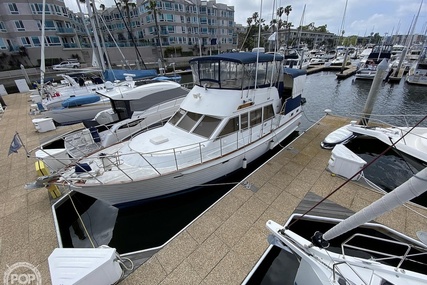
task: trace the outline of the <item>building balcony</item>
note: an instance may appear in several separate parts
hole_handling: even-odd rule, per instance
[[[79,44],[73,43],[63,43],[63,48],[70,49],[72,49],[81,48],[77,45]]]
[[[73,28],[57,28],[56,33],[58,35],[74,35],[75,33],[75,29]]]

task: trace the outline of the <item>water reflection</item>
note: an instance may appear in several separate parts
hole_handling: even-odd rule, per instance
[[[304,110],[310,121],[306,119],[302,126],[305,129],[312,125],[312,121],[316,121],[322,117],[325,109],[331,109],[333,114],[347,117],[352,114],[356,115],[362,112],[371,87],[372,81],[356,80],[352,77],[342,80],[337,80],[334,72],[321,72],[323,73],[308,75],[303,95],[307,100]],[[409,85],[402,80],[399,84],[392,84],[384,83],[381,85],[377,99],[373,109],[373,114],[384,115],[421,115],[426,113],[425,108],[427,104],[426,88],[422,86]],[[394,125],[406,125],[405,119],[401,118],[389,119],[384,121]],[[413,116],[408,122],[413,125],[420,117]]]

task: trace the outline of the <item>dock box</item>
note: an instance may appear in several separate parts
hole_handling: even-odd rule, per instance
[[[71,163],[71,160],[67,153],[65,149],[45,149],[41,150],[37,150],[35,153],[36,158],[37,158],[43,161],[44,163],[48,168],[50,172],[50,173],[54,173],[60,169],[63,168],[70,163]]]
[[[365,161],[350,150],[346,146],[339,144],[333,148],[331,156],[328,162],[328,168],[331,172],[346,178],[350,178],[361,169],[363,168],[367,161]],[[360,174],[351,179],[353,180],[357,180],[360,178]]]
[[[57,129],[54,123],[52,118],[36,118],[38,119],[33,119],[32,121],[35,127],[38,132],[45,132]]]

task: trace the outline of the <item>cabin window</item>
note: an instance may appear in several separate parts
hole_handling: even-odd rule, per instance
[[[235,63],[233,62],[221,61],[221,75],[220,73],[221,81],[221,87],[224,88],[237,89],[241,89],[242,85],[242,71],[243,69],[242,64]]]
[[[256,109],[258,110],[251,111],[250,114],[250,126],[252,127],[261,123],[262,119],[262,109]]]
[[[192,130],[195,125],[199,120],[202,116],[202,115],[197,113],[187,112],[180,121],[177,125],[177,127],[181,128],[189,132],[190,131]]]
[[[209,138],[219,124],[221,120],[220,119],[209,116],[204,116],[203,118],[194,130],[193,133],[204,137]]]
[[[264,121],[265,121],[273,117],[274,116],[274,112],[273,107],[272,105],[268,105],[263,107],[264,111],[264,116],[263,114]]]
[[[206,79],[206,80],[219,81],[219,73],[220,75],[218,61],[202,61],[204,62],[199,62],[199,66],[200,78],[201,80]]]
[[[222,130],[219,135],[220,137],[223,136],[230,134],[239,130],[239,118],[237,117],[236,117],[229,119],[229,120]]]
[[[172,125],[176,125],[176,124],[182,117],[185,113],[186,112],[182,109],[181,109],[175,113],[168,122],[172,124]]]
[[[125,129],[129,128],[134,127],[141,123],[145,118],[141,119],[133,121],[130,122],[125,125],[119,127],[119,129]]]
[[[241,125],[240,129],[243,130],[247,129],[248,127],[248,113],[245,113],[240,115]]]

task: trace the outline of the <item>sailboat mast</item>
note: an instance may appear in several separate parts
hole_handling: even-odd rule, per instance
[[[344,30],[345,20],[346,11],[348,3],[348,0],[346,0],[345,8],[343,14],[343,16],[339,32],[339,35],[340,43],[337,44],[342,44],[342,42],[341,42]]]
[[[408,45],[407,46],[409,49],[412,44],[414,35],[414,32],[415,28],[421,9],[423,4],[423,0],[422,0],[419,7],[418,11],[413,24],[411,29],[410,36],[410,40]]]
[[[44,90],[43,89],[45,73],[45,55],[44,51],[45,47],[45,12],[46,0],[43,0],[42,4],[43,6],[42,10],[41,37],[41,52],[40,59],[41,57],[40,68],[40,95],[43,99],[43,94]]]
[[[304,4],[304,6],[300,22],[300,26],[298,38],[297,47],[298,49],[300,46],[300,42],[302,34],[302,30],[304,19],[305,12],[306,6],[306,4]],[[302,60],[301,58],[301,62],[302,64]]]

